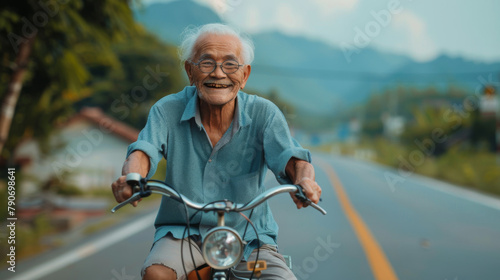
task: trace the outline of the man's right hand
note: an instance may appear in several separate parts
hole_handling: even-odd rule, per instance
[[[150,168],[150,160],[148,156],[144,152],[137,150],[130,154],[128,158],[125,161],[122,171],[123,176],[119,177],[116,181],[112,183],[111,187],[115,198],[118,203],[120,203],[131,197],[133,193],[132,187],[127,184],[126,179],[126,174],[135,172],[139,174],[144,177],[146,176]],[[135,207],[138,203],[141,200],[130,203]]]
[[[133,193],[132,188],[127,184],[126,180],[126,176],[121,176],[114,182],[111,185],[114,196],[117,202],[120,203],[131,197]],[[131,203],[134,207],[136,207],[139,201],[135,201]]]

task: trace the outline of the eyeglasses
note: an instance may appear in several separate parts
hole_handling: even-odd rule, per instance
[[[243,64],[240,65],[236,60],[229,59],[221,63],[217,63],[212,59],[203,59],[197,63],[191,62],[194,65],[198,66],[201,72],[206,73],[211,73],[216,70],[217,65],[220,65],[222,71],[226,74],[232,74],[236,72],[239,68],[239,67],[245,65]]]

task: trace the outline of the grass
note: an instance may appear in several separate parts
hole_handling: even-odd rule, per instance
[[[5,265],[7,260],[7,254],[10,246],[15,246],[16,258],[16,262],[30,256],[47,250],[50,246],[42,242],[44,236],[55,232],[53,228],[51,228],[48,216],[45,213],[36,217],[32,225],[24,224],[18,221],[16,224],[16,229],[15,244],[7,245],[6,236],[1,238],[0,252],[1,254],[2,264]]]
[[[479,191],[500,195],[500,165],[497,160],[497,155],[485,152],[477,152],[477,153],[452,150],[438,158],[432,158],[427,160],[427,164],[421,168],[417,169],[419,173],[427,176],[432,177],[459,185],[475,189]]]

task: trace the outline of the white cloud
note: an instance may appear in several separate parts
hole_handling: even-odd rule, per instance
[[[315,37],[334,44],[348,40],[352,40],[352,30],[345,26],[358,26],[352,23],[361,16],[370,15],[370,22],[375,20],[369,11],[371,7],[359,5],[359,0],[312,0],[306,4],[298,0],[280,1],[258,0],[249,1],[239,0],[195,0],[210,7],[220,15],[225,20],[247,32],[254,33],[276,30],[293,35],[304,35],[311,38]],[[430,37],[425,22],[415,14],[407,10],[392,15],[390,19],[390,25],[381,26],[381,32],[371,39],[374,45],[385,49],[407,54],[417,61],[425,61],[434,58],[437,53],[436,45]],[[364,30],[365,26],[359,27]]]
[[[404,11],[395,15],[393,20],[394,28],[402,30],[405,35],[401,38],[399,38],[405,42],[400,42],[407,50],[413,58],[419,61],[426,61],[434,58],[437,54],[437,49],[433,41],[428,34],[425,22],[415,14],[408,11]]]
[[[318,14],[332,14],[338,12],[352,11],[358,4],[359,0],[312,0],[308,3],[301,0],[281,1],[272,2],[267,0],[263,1],[257,0],[250,1],[240,0],[196,0],[197,2],[205,5],[211,7],[214,11],[220,15],[230,12],[243,6],[247,7],[251,6],[270,7],[275,6],[282,7],[286,6],[291,7],[302,7],[311,6],[311,2],[316,9],[315,9]],[[147,1],[159,1],[157,0],[144,0]]]
[[[212,8],[212,10],[219,14],[221,16],[228,12],[230,12],[242,5],[244,2],[244,0],[198,0],[196,1],[200,3],[208,6]]]
[[[245,24],[245,28],[248,32],[252,33],[256,33],[259,30],[261,21],[261,14],[256,6],[252,6],[247,9],[247,10],[245,14],[238,18],[241,20],[235,22],[238,23],[247,23]]]
[[[307,26],[303,16],[298,9],[297,10],[295,5],[290,5],[286,3],[281,3],[276,6],[276,11],[274,21],[279,30],[289,34],[297,34],[301,32]]]
[[[355,9],[358,4],[359,0],[314,0],[311,2],[314,2],[319,8],[319,12],[324,15],[330,15],[337,12],[341,12],[350,11],[354,9]]]
[[[277,30],[289,34],[307,34],[310,27],[307,15],[304,14],[304,5],[292,4],[286,1],[279,1],[257,0],[253,1],[233,0],[219,0],[210,2],[212,9],[217,10],[218,14],[225,20],[247,32],[254,33],[263,32],[271,30]],[[209,0],[197,0],[200,2]]]

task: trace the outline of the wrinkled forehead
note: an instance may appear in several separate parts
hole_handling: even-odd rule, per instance
[[[199,37],[194,46],[193,51],[193,60],[197,61],[201,59],[210,58],[216,60],[221,60],[234,59],[240,62],[244,61],[243,60],[242,53],[242,45],[240,41],[236,36],[232,35],[206,34]]]

